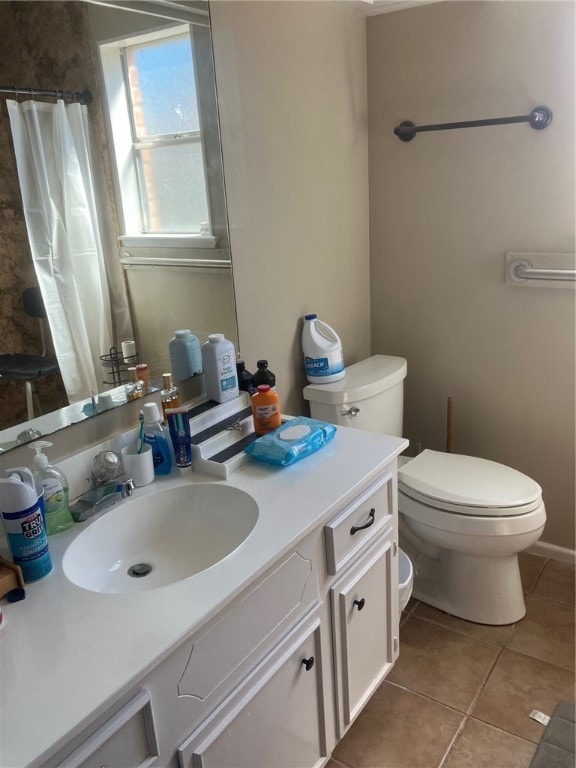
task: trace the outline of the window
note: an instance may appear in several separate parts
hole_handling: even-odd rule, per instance
[[[127,46],[123,51],[129,94],[134,159],[138,181],[143,231],[150,233],[200,233],[202,223],[208,221],[208,208],[190,37],[187,33],[136,45]]]
[[[121,205],[123,235],[122,242],[143,245],[150,241],[168,245],[186,244],[201,247],[214,247],[217,241],[213,234],[222,215],[218,200],[224,199],[222,178],[206,172],[208,167],[221,166],[220,156],[214,159],[209,154],[219,154],[219,144],[205,134],[203,125],[217,125],[213,82],[203,82],[197,73],[211,70],[205,66],[198,66],[198,51],[207,49],[200,38],[196,44],[195,36],[209,33],[206,27],[184,24],[176,24],[165,28],[151,30],[100,45],[116,165],[118,193]]]

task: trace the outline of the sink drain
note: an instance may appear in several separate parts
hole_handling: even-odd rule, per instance
[[[152,570],[152,566],[147,563],[139,563],[131,566],[127,571],[128,575],[135,578],[140,578],[148,575]]]

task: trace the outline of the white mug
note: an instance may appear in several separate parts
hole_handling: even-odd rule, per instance
[[[141,452],[137,454],[137,449],[136,444],[131,444],[121,449],[122,460],[126,477],[132,479],[136,487],[144,486],[150,483],[154,480],[154,466],[151,445],[143,442]]]

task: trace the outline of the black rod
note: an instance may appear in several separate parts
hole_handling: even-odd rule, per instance
[[[418,126],[409,121],[404,121],[394,129],[394,134],[403,141],[407,142],[412,140],[418,132],[423,132],[487,126],[492,125],[499,125],[517,123],[529,123],[534,129],[541,130],[547,127],[550,123],[552,119],[552,113],[547,107],[541,106],[535,108],[529,115],[517,116],[471,121]]]
[[[78,102],[82,104],[88,104],[92,102],[93,98],[91,91],[87,90],[80,92],[76,91],[56,90],[50,90],[34,88],[25,88],[14,86],[0,86],[0,93],[10,93],[15,97],[18,95],[37,95],[53,97],[59,99],[63,99],[69,102]]]

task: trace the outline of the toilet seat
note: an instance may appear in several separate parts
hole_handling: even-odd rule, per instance
[[[426,450],[400,467],[398,474],[400,492],[416,501],[444,512],[473,517],[507,517],[527,514],[542,506],[542,491],[539,485],[529,477],[511,468],[498,463],[475,457]]]

